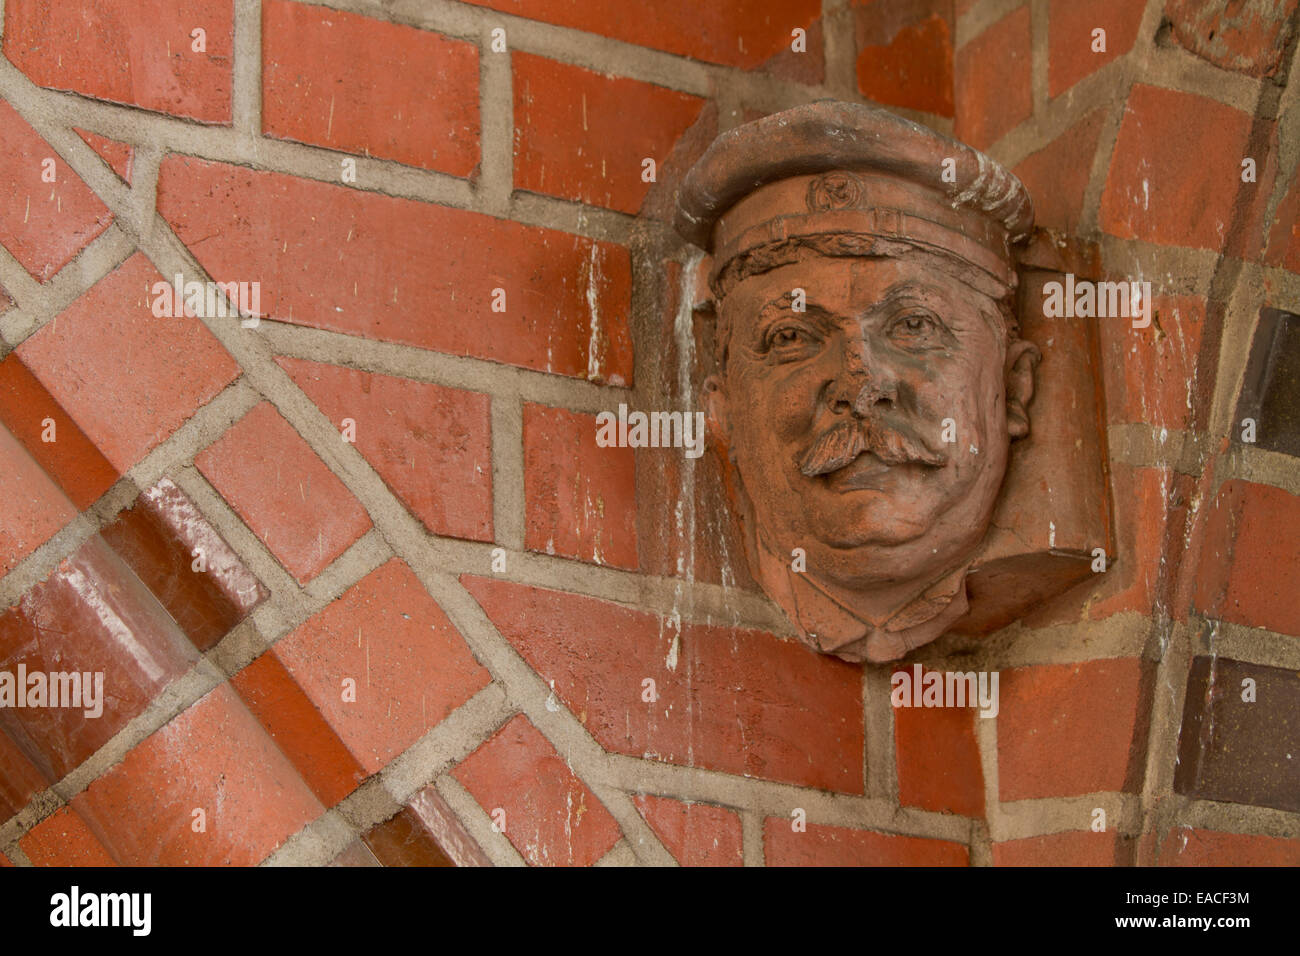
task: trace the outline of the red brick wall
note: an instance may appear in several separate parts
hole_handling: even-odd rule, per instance
[[[0,717],[0,853],[20,865],[291,862],[348,864],[1232,864],[1300,862],[1300,808],[1267,740],[1297,741],[1300,554],[1294,546],[1300,478],[1292,455],[1239,441],[1238,398],[1248,391],[1261,309],[1300,312],[1300,101],[1292,77],[1296,2],[1237,18],[1206,1],[666,0],[632,11],[615,0],[482,0],[401,5],[391,15],[358,0],[5,0],[0,130],[0,282],[0,666],[61,655],[121,690],[100,723]],[[1045,242],[1111,276],[1153,282],[1154,327],[1099,323],[1117,549],[1106,573],[990,638],[940,640],[919,656],[926,668],[1000,671],[1001,713],[892,709],[888,667],[855,667],[807,652],[749,578],[713,456],[598,447],[594,415],[619,406],[695,409],[694,355],[710,346],[685,309],[694,259],[667,226],[676,181],[719,130],[822,96],[880,103],[983,148],[1017,172],[1033,194]],[[152,314],[152,284],[184,279],[260,283],[262,321]],[[1237,708],[1214,677],[1256,680],[1261,698]],[[98,611],[101,592],[136,643]],[[40,646],[33,635],[63,630],[81,637]]]

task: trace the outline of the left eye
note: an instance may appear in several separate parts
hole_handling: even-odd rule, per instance
[[[939,346],[942,342],[944,327],[938,319],[927,313],[910,313],[900,317],[893,322],[889,330],[890,337],[904,346],[915,348],[930,348]]]

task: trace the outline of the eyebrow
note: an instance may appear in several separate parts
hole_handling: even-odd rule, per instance
[[[872,304],[867,311],[875,311],[907,298],[929,297],[942,297],[942,290],[933,285],[913,280],[903,280],[892,285],[881,298]],[[758,318],[760,323],[779,314],[792,313],[792,293],[787,292],[765,304],[759,311]],[[805,289],[806,312],[798,314],[816,318],[828,319],[835,315],[835,311],[817,303],[809,297]]]

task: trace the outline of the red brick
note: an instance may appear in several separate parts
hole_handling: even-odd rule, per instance
[[[1070,235],[1078,229],[1083,212],[1084,195],[1105,114],[1103,110],[1095,110],[1041,149],[1023,160],[1013,171],[1025,185],[1034,199],[1035,225]]]
[[[1207,616],[1300,636],[1300,603],[1295,599],[1300,590],[1300,536],[1281,530],[1295,528],[1300,520],[1300,498],[1276,487],[1234,479],[1222,484],[1210,509],[1197,580],[1195,607]]]
[[[394,558],[356,584],[342,596],[276,644],[275,653],[367,774],[377,772],[490,682],[491,676],[475,659],[462,638],[407,565]],[[346,677],[355,680],[356,702],[343,702],[342,686]]]
[[[896,707],[893,712],[900,804],[934,811],[979,816],[984,813],[984,779],[975,733],[975,721],[992,718],[977,718],[975,708],[946,708]]]
[[[134,255],[16,349],[26,365],[116,469],[123,474],[239,375],[239,367],[213,336],[196,318],[154,318],[147,300],[150,287],[162,278],[142,254]]]
[[[269,595],[184,492],[166,477],[142,493],[131,506],[100,531],[102,537],[155,596],[198,650],[206,651],[216,644]],[[198,554],[204,559],[201,571],[194,566]]]
[[[1124,864],[1119,857],[1120,848],[1118,834],[1114,832],[1095,832],[1086,830],[1064,832],[992,844],[993,865],[1018,867],[1073,866],[1108,867]]]
[[[3,54],[39,86],[71,91],[92,97],[212,123],[228,123],[231,115],[233,0],[10,0],[5,9]],[[206,30],[206,52],[192,51],[191,31],[198,26]]]
[[[1193,53],[1220,67],[1255,77],[1274,76],[1286,48],[1289,23],[1297,8],[1297,0],[1244,0],[1226,4],[1219,0],[1167,0],[1164,9],[1165,17],[1170,23],[1175,41]]]
[[[1002,801],[1130,790],[1140,769],[1144,749],[1138,738],[1144,731],[1148,691],[1142,662],[1138,659],[1114,659],[1075,664],[1025,667],[1003,672],[1000,681],[1000,714],[998,720],[999,792]]]
[[[719,807],[641,794],[634,799],[638,809],[677,861],[684,866],[743,866],[742,828],[739,816],[733,811]]]
[[[636,498],[636,465],[634,449],[597,446],[596,416],[526,403],[523,417],[526,531],[525,546],[531,550],[630,569],[637,569]],[[680,454],[675,448],[659,453]]]
[[[2,854],[0,854],[0,868],[7,867],[13,867],[14,865],[10,860]]]
[[[263,5],[263,132],[273,136],[467,177],[475,168],[479,159],[478,53],[475,45],[422,30],[323,7],[273,0]]]
[[[19,354],[15,351],[0,362],[0,419],[50,477],[55,479],[79,510],[85,510],[113,485],[119,476],[118,472],[23,363]],[[53,422],[55,440],[47,442],[43,440],[47,421]]]
[[[957,138],[981,149],[990,146],[1017,125],[1031,116],[1033,109],[1031,86],[1030,10],[1028,6],[1023,6],[990,27],[957,51],[955,67],[956,106],[954,132]]]
[[[1300,273],[1300,167],[1298,167],[1290,187],[1276,210],[1264,258],[1267,264],[1281,267],[1291,272]]]
[[[1125,610],[1147,614],[1155,607],[1162,581],[1168,579],[1168,573],[1162,579],[1162,561],[1170,531],[1172,500],[1178,492],[1179,478],[1168,468],[1135,468],[1121,462],[1111,464],[1111,478],[1115,508],[1117,555],[1108,555],[1108,566],[1103,579],[1088,603],[1088,617],[1096,621]]]
[[[602,35],[607,37],[700,60],[749,69],[758,66],[789,47],[795,27],[809,28],[822,12],[819,0],[734,0],[700,5],[696,0],[662,0],[631,15],[622,0],[585,0],[581,4],[564,0],[468,0],[477,5],[507,13]]]
[[[1145,6],[1128,0],[1052,0],[1049,9],[1048,79],[1050,96],[1055,97],[1106,64],[1126,54],[1133,46]],[[1105,52],[1093,52],[1093,30],[1105,29]]]
[[[324,806],[332,807],[353,791],[367,775],[308,697],[286,669],[275,651],[268,651],[231,678],[231,684]]]
[[[160,170],[158,208],[212,276],[221,281],[261,281],[263,311],[275,320],[616,384],[632,382],[632,345],[626,318],[630,307],[631,261],[624,247],[453,209],[265,172],[169,155]],[[496,287],[506,290],[506,312],[491,311]]]
[[[657,178],[662,178],[663,167],[674,145],[699,115],[705,101],[689,95],[629,79],[609,76],[529,54],[512,53],[514,93],[514,184],[516,188],[605,207],[633,215],[638,212],[651,184],[642,181],[643,159],[655,160]]]
[[[606,750],[638,757],[844,792],[863,793],[863,736],[860,669],[762,632],[720,626],[688,625],[681,628],[679,646],[673,651],[677,630],[656,615],[565,592],[536,589],[493,579],[464,577],[463,582],[500,630]],[[658,701],[649,704],[642,699],[644,678],[654,679]]]
[[[1300,866],[1300,840],[1279,838],[1261,835],[1236,834],[1188,827],[1177,827],[1166,832],[1159,851],[1159,866],[1254,866],[1291,867]]]
[[[373,525],[363,507],[270,403],[261,403],[194,459],[195,464],[299,583],[305,583],[318,575]]]
[[[1259,184],[1243,184],[1240,177],[1252,120],[1244,113],[1204,97],[1146,86],[1134,86],[1126,105],[1101,204],[1101,228],[1121,238],[1223,251],[1239,195],[1259,195]],[[1195,162],[1188,162],[1188,149],[1195,149]],[[1256,157],[1263,172],[1263,157]]]
[[[874,14],[885,5],[874,3],[860,8],[857,12],[858,52],[856,64],[857,86],[862,95],[880,104],[903,107],[949,117],[954,116],[952,31],[948,19],[938,11],[879,38],[869,26],[874,20],[862,14]]]
[[[488,395],[282,356],[276,360],[340,430],[345,417],[355,421],[356,446],[394,493],[432,533],[480,541],[493,541],[491,425],[491,403]]]
[[[809,823],[805,833],[792,830],[793,818],[767,817],[764,826],[765,861],[768,866],[969,866],[969,854],[966,846],[948,841],[893,835]]]
[[[531,865],[588,866],[600,859],[622,837],[618,825],[610,813],[525,716],[516,716],[454,770],[453,774],[490,815],[499,808],[505,811],[504,834]]]
[[[123,182],[130,184],[132,180],[134,149],[131,145],[113,140],[97,134],[74,127],[74,132],[103,158]]]
[[[228,685],[221,685],[134,748],[124,759],[72,800],[72,805],[103,838],[112,855],[125,866],[250,866],[258,863],[324,810]],[[194,809],[204,809],[206,832],[195,832]]]
[[[1192,409],[1198,372],[1197,363],[1206,317],[1206,299],[1196,296],[1152,296],[1152,327],[1135,330],[1127,320],[1103,320],[1098,324],[1109,422],[1144,424],[1171,429],[1191,428]]]
[[[49,782],[31,762],[17,745],[4,731],[0,729],[0,824],[4,823],[26,806],[33,795],[46,789]]]
[[[0,208],[0,241],[34,278],[43,282],[57,272],[110,225],[113,215],[44,139],[6,102],[0,100],[0,188],[8,198]],[[54,183],[43,181],[45,159],[53,159]]]
[[[21,662],[29,673],[69,672],[103,674],[102,714],[86,717],[84,707],[15,708],[6,714],[10,732],[23,741],[26,754],[50,780],[59,780],[105,744],[175,679],[187,671],[196,655],[171,618],[98,536],[90,538],[43,582],[29,590],[18,603],[0,615],[0,668],[15,674]]]
[[[12,434],[0,423],[0,575],[7,572],[48,540],[77,514],[77,510]]]
[[[39,824],[20,840],[19,846],[35,866],[81,867],[114,867],[116,863],[84,821],[69,807],[65,806]]]

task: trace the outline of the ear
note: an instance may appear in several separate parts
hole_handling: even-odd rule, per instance
[[[1041,354],[1036,345],[1024,339],[1016,339],[1008,349],[1005,374],[1006,394],[1006,413],[1009,436],[1013,439],[1024,437],[1029,433],[1030,428],[1027,408],[1034,394],[1036,369],[1041,359]]]
[[[707,422],[712,436],[724,444],[729,444],[730,423],[729,416],[729,402],[720,375],[711,374],[705,379],[702,390]]]

